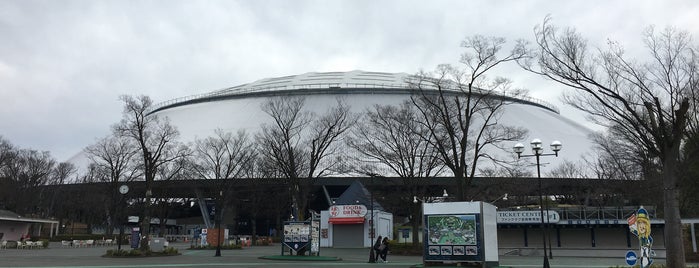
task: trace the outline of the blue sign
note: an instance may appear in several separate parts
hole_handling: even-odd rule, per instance
[[[410,233],[411,229],[400,229],[402,235],[403,236],[401,237],[406,239],[410,237]]]
[[[139,248],[140,238],[140,228],[138,227],[134,227],[132,228],[131,237],[131,248],[135,249]]]
[[[633,266],[636,264],[637,260],[637,256],[635,252],[633,251],[628,251],[625,258],[627,265],[632,266]]]

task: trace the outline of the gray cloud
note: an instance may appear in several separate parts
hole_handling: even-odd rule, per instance
[[[550,13],[557,25],[575,27],[596,46],[604,46],[606,38],[617,40],[628,46],[631,52],[642,50],[639,35],[645,27],[652,24],[662,27],[669,25],[692,31],[697,38],[699,5],[691,1],[357,1],[37,1],[0,1],[0,100],[0,135],[22,147],[50,151],[60,160],[64,160],[109,132],[109,126],[120,120],[121,106],[117,96],[124,94],[146,94],[158,101],[195,94],[254,81],[261,78],[317,71],[344,71],[356,69],[393,72],[415,72],[421,69],[430,70],[440,63],[457,63],[460,52],[459,43],[465,36],[476,34],[503,36],[512,41],[519,38],[531,39],[533,27]],[[511,66],[496,71],[513,79],[517,86],[529,88],[534,97],[557,103],[561,88]]]

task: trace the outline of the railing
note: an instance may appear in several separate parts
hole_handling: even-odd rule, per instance
[[[560,221],[575,220],[625,220],[638,211],[638,207],[630,206],[624,206],[622,207],[552,207],[548,210],[556,211],[560,217]],[[643,207],[648,211],[650,219],[656,218],[655,209],[654,205],[647,207]],[[538,210],[538,208],[527,208],[526,210]]]
[[[324,89],[333,90],[337,89],[360,88],[401,89],[411,89],[410,85],[406,83],[397,84],[393,83],[306,83],[304,84],[283,85],[275,86],[251,87],[244,85],[219,90],[208,93],[187,96],[173,99],[155,104],[150,111],[157,111],[169,106],[200,99],[230,96],[239,96],[252,93],[290,91],[302,89]],[[495,96],[510,98],[516,101],[527,102],[541,106],[556,113],[560,113],[558,108],[554,105],[548,102],[526,96],[519,96],[509,93],[500,93]],[[462,92],[457,87],[444,90],[455,93]],[[426,89],[436,90],[436,87],[428,86],[421,88]],[[413,88],[411,90],[419,90]],[[483,93],[483,91],[477,93]]]

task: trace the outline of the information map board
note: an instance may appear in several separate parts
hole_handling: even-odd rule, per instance
[[[304,248],[310,245],[311,226],[310,222],[304,221],[286,221],[284,224],[284,235],[283,244],[287,247],[296,252],[303,248]]]
[[[427,233],[428,241],[425,256],[425,260],[473,261],[482,261],[483,257],[479,232],[480,226],[478,218],[478,214],[466,214],[464,215],[426,215],[425,220],[427,227]]]
[[[435,263],[450,264],[465,264],[480,263],[485,267],[495,267],[499,265],[497,239],[496,208],[491,204],[480,202],[441,202],[439,203],[423,203],[423,217],[425,229],[423,244],[424,242],[423,262],[431,265]]]

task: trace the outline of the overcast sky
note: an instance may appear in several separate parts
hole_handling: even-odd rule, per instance
[[[673,26],[690,32],[695,38],[699,38],[699,1],[590,1],[493,1],[382,1],[376,0],[320,1],[211,1],[53,1],[0,0],[0,135],[19,147],[50,151],[60,162],[66,160],[108,133],[111,125],[120,120],[122,108],[117,96],[146,94],[158,102],[251,82],[263,78],[298,74],[316,71],[346,71],[355,70],[415,73],[421,69],[432,70],[439,63],[458,64],[461,39],[474,34],[506,37],[510,42],[522,38],[532,40],[534,27],[550,13],[554,24],[563,27],[574,27],[590,40],[590,45],[604,47],[607,39],[619,41],[632,52],[641,51],[640,34],[649,25],[660,27]],[[559,104],[561,87],[512,66],[495,70],[514,81],[517,86],[529,89],[531,96],[557,104],[566,116],[582,121],[581,116]]]

